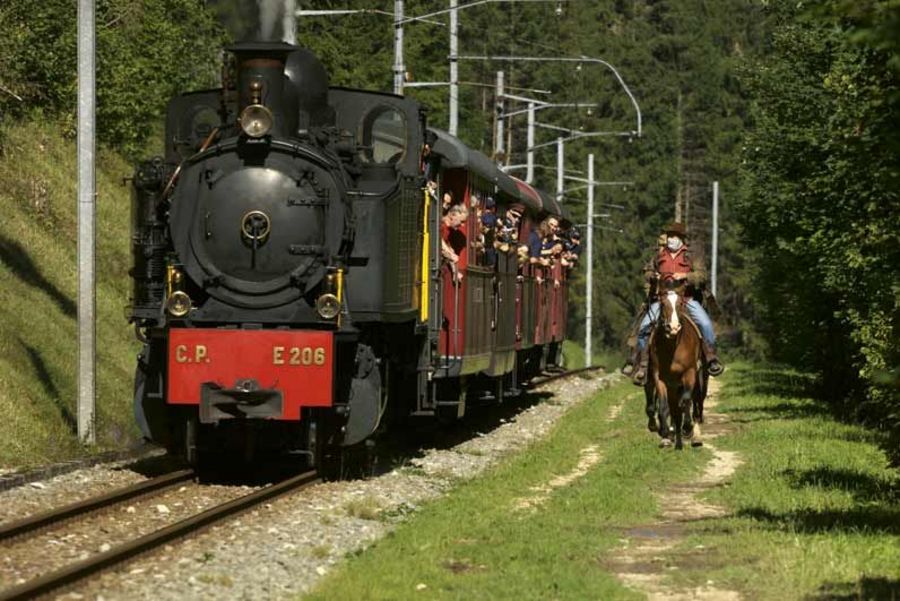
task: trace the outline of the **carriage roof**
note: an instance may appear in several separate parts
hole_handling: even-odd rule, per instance
[[[436,137],[431,151],[442,158],[442,166],[452,168],[462,168],[495,185],[514,200],[521,203],[535,213],[539,213],[548,209],[548,205],[544,204],[541,194],[538,190],[519,179],[509,175],[502,171],[494,162],[481,152],[468,147],[462,141],[443,130],[430,127],[428,128]]]

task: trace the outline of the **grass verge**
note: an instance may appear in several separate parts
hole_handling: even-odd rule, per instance
[[[76,166],[74,141],[64,139],[52,121],[37,120],[23,125],[5,125],[0,133],[0,199],[5,215],[0,222],[0,416],[0,468],[25,467],[69,458],[88,452],[79,445],[76,435],[77,357],[77,269]],[[123,315],[129,292],[129,190],[121,181],[133,169],[122,157],[100,148],[97,178],[97,428],[98,450],[121,448],[137,439],[130,406],[136,343]]]
[[[592,365],[597,366],[603,366],[608,372],[612,372],[618,369],[625,362],[625,356],[621,351],[617,351],[613,349],[602,349],[592,353]],[[563,362],[566,367],[573,369],[584,367],[585,363],[585,352],[583,346],[572,340],[564,340],[562,348]]]
[[[748,599],[869,600],[900,599],[900,473],[889,468],[887,458],[878,445],[878,433],[834,421],[826,407],[809,396],[810,380],[801,374],[779,369],[734,365],[726,376],[718,410],[729,414],[736,430],[716,441],[718,447],[739,452],[745,463],[738,470],[731,485],[711,493],[711,500],[730,509],[734,517],[706,521],[694,526],[679,555],[689,558],[701,544],[706,551],[694,561],[679,561],[678,580],[698,586],[712,579],[717,586],[740,590]]]
[[[428,505],[372,548],[354,557],[325,579],[307,598],[319,600],[336,599],[636,599],[640,596],[622,586],[602,565],[605,552],[618,544],[622,528],[646,522],[658,511],[651,491],[672,482],[686,479],[701,468],[708,455],[707,451],[659,452],[652,436],[642,429],[642,401],[629,384],[621,384],[570,410],[548,438],[489,470],[486,475],[463,484],[443,498]],[[544,503],[531,510],[516,510],[522,499],[535,496],[533,489],[573,470],[586,449],[594,446],[601,460],[581,478],[549,493]],[[610,408],[626,399],[624,409],[615,420],[609,421]]]

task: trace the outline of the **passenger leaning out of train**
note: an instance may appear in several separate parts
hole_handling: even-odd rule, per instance
[[[573,225],[562,234],[563,243],[562,265],[568,270],[570,270],[577,264],[581,251],[581,245],[580,234]]]
[[[562,238],[555,231],[550,235],[543,239],[542,256],[550,260],[549,271],[553,278],[553,282],[554,288],[559,288],[561,283],[558,277],[559,273],[556,267],[561,264],[564,247]]]
[[[460,254],[466,247],[466,237],[462,227],[468,216],[468,209],[463,205],[452,205],[442,219],[441,230],[441,252],[443,261],[447,264],[452,274],[454,283],[458,285],[462,281],[463,275],[459,266]]]
[[[436,179],[435,176],[437,172],[437,163],[435,155],[433,153],[433,147],[438,137],[432,132],[426,133],[426,140],[423,146],[420,164],[420,170],[427,181],[431,183]]]
[[[699,290],[705,282],[705,272],[699,263],[695,263],[688,248],[686,228],[683,224],[675,222],[665,226],[666,246],[660,249],[653,260],[652,270],[645,270],[645,273],[651,273],[656,282],[686,280],[687,290],[685,297],[685,307],[691,320],[697,325],[702,337],[703,351],[709,374],[713,376],[722,375],[724,366],[717,356],[715,336],[712,321],[696,297],[700,296]],[[637,341],[638,366],[632,377],[636,385],[643,385],[646,379],[649,356],[648,342],[654,324],[659,317],[659,300],[654,300],[640,322]]]
[[[549,240],[555,235],[559,228],[559,223],[556,217],[551,216],[544,219],[536,230],[532,230],[529,236],[528,245],[528,249],[529,263],[531,264],[537,283],[543,283],[543,271],[551,266],[551,257],[543,254],[545,240]]]
[[[454,202],[453,195],[451,191],[447,191],[443,194],[441,203],[442,209],[442,215],[445,216],[447,215],[451,207],[454,206]]]
[[[497,220],[495,239],[495,246],[497,250],[503,253],[511,252],[516,250],[521,217],[524,209],[523,205],[517,204],[513,204],[507,210],[504,216]]]
[[[497,263],[497,245],[496,243],[498,223],[498,218],[496,212],[496,203],[492,196],[487,196],[484,201],[483,206],[479,220],[484,253],[484,265],[492,267]]]

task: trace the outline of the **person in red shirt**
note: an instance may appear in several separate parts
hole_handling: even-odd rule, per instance
[[[453,281],[457,284],[462,281],[463,275],[459,268],[460,254],[466,249],[466,238],[462,228],[468,217],[468,209],[463,205],[453,205],[443,217],[441,225],[441,252],[443,261],[448,264],[453,275]]]
[[[713,376],[721,375],[725,367],[716,355],[715,336],[712,322],[704,308],[693,295],[693,290],[705,281],[705,272],[699,264],[695,266],[686,242],[687,234],[685,226],[681,223],[675,222],[665,227],[666,245],[660,249],[654,259],[652,272],[654,281],[661,282],[685,280],[688,286],[688,292],[685,296],[685,307],[691,319],[699,328],[703,341],[703,348],[709,374]],[[637,347],[639,354],[639,366],[632,376],[636,385],[643,385],[646,377],[649,357],[648,341],[653,325],[657,321],[659,314],[659,301],[654,301],[642,319],[638,330]]]

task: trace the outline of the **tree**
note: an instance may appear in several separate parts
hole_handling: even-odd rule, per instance
[[[820,3],[811,11],[788,1],[772,3],[768,14],[772,22],[771,51],[745,71],[744,78],[752,94],[754,127],[747,139],[744,156],[745,195],[740,208],[747,239],[757,251],[759,270],[756,288],[766,334],[777,357],[816,371],[821,376],[823,393],[845,412],[869,419],[900,434],[900,401],[897,394],[896,370],[898,363],[896,340],[900,323],[900,233],[897,229],[900,171],[897,161],[898,137],[895,126],[900,113],[896,43],[885,38],[882,24],[872,26],[871,16],[891,10],[896,22],[898,3],[874,0],[854,7],[834,0]]]

